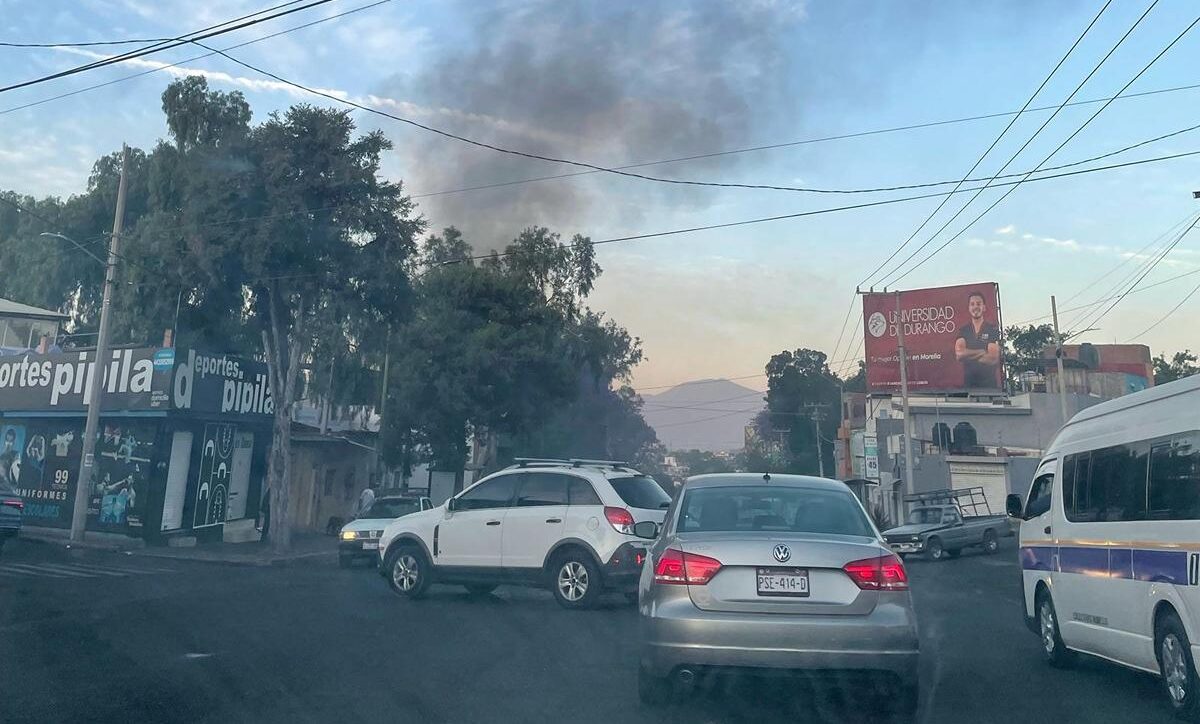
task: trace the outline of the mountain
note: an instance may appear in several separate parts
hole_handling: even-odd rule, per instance
[[[739,449],[743,447],[744,428],[765,405],[762,399],[766,394],[724,379],[711,379],[694,381],[682,384],[655,395],[644,395],[643,417],[650,426],[654,428],[660,440],[671,450],[692,449],[714,451]]]

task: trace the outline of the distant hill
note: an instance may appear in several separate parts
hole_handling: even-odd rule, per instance
[[[659,438],[670,450],[693,449],[714,451],[739,449],[743,447],[744,428],[765,405],[762,399],[766,394],[724,379],[694,381],[682,384],[655,395],[644,395],[643,417],[655,430]]]

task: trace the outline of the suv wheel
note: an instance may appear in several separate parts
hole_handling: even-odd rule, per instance
[[[599,571],[589,555],[581,550],[571,550],[557,556],[551,570],[552,576],[551,585],[556,599],[564,608],[577,609],[590,608],[599,597],[601,590],[601,583]]]
[[[422,553],[413,546],[408,545],[401,547],[389,554],[388,559],[389,563],[387,567],[389,584],[396,593],[404,597],[414,599],[423,596],[429,584],[429,567]]]

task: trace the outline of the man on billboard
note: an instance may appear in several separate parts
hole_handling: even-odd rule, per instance
[[[961,326],[955,344],[955,356],[962,363],[964,372],[964,386],[969,389],[976,388],[995,388],[998,383],[997,373],[1000,361],[1000,330],[996,324],[985,321],[984,316],[987,310],[984,295],[978,291],[971,291],[968,296],[968,310],[970,321],[966,324]]]

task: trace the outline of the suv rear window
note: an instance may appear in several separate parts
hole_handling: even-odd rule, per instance
[[[631,477],[611,478],[609,482],[623,501],[630,507],[655,510],[668,508],[672,499],[653,478],[646,476]]]
[[[805,488],[776,486],[704,487],[686,492],[678,528],[681,532],[724,531],[777,531],[865,536],[875,535],[860,507],[850,494]]]

